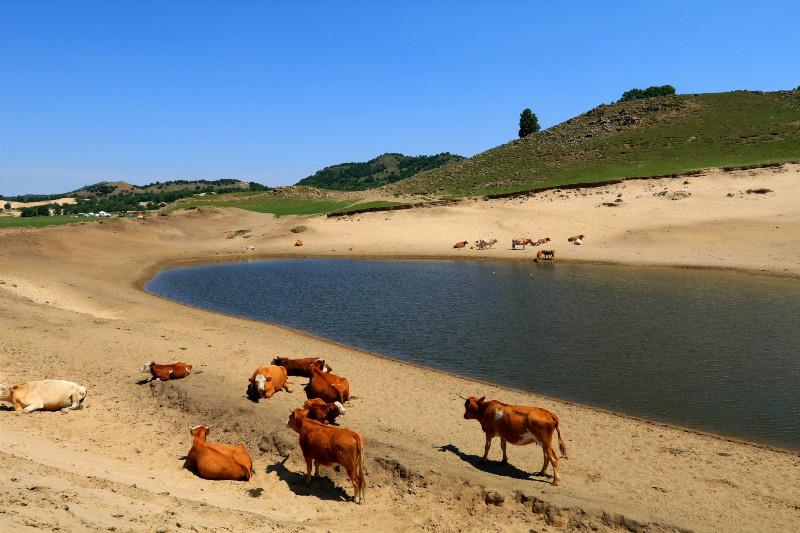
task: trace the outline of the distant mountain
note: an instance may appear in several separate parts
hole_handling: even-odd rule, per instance
[[[386,153],[366,162],[358,162],[344,163],[327,167],[300,181],[298,185],[312,186],[324,189],[351,191],[375,188],[409,178],[421,172],[438,168],[451,163],[463,160],[464,157],[446,152],[435,155],[427,156],[408,156],[398,153]]]
[[[105,181],[86,186],[69,194],[83,197],[90,196],[104,197],[113,196],[143,194],[173,193],[190,191],[195,192],[228,191],[238,189],[246,190],[252,188],[259,189],[264,187],[258,184],[245,182],[234,179],[206,180],[175,180],[160,182],[156,182],[141,186],[133,185],[123,181],[110,182]]]

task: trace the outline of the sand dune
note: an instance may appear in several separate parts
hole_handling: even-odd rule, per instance
[[[0,530],[115,530],[448,531],[542,531],[628,528],[632,530],[795,531],[800,525],[800,456],[476,382],[396,362],[279,327],[188,308],[141,291],[141,283],[164,265],[270,256],[361,256],[531,259],[533,252],[509,250],[512,236],[551,236],[559,260],[741,269],[773,276],[800,276],[800,167],[788,166],[776,171],[716,173],[684,179],[632,182],[600,189],[546,193],[523,199],[466,202],[453,207],[366,214],[343,219],[281,218],[236,210],[189,211],[141,220],[110,220],[88,225],[0,231],[0,321],[4,333],[0,348],[0,372],[13,382],[59,377],[89,385],[87,408],[67,414],[43,413],[24,416],[0,409],[0,470],[9,473],[0,488]],[[352,490],[343,472],[322,468],[323,477],[308,488],[301,483],[303,463],[294,434],[284,426],[289,410],[305,399],[300,387],[256,405],[243,398],[249,372],[275,355],[324,357],[350,380],[355,397],[342,423],[366,436],[368,483],[365,505],[348,502]],[[484,441],[477,423],[463,420],[461,395],[477,393],[515,403],[539,405],[558,413],[571,457],[561,462],[562,486],[551,487],[544,478],[528,478],[541,467],[541,453],[531,448],[509,447],[511,466],[479,463]],[[214,425],[211,440],[247,443],[258,471],[250,483],[202,481],[180,467],[190,445],[189,426],[200,423]],[[186,380],[138,385],[142,362],[190,360],[197,371]],[[494,250],[452,250],[454,241],[496,236],[500,241]],[[292,226],[305,225],[303,248],[295,248]],[[586,233],[583,246],[567,245],[567,235]],[[250,230],[251,238],[225,238],[240,229]],[[757,196],[745,190],[768,186],[773,192]]]

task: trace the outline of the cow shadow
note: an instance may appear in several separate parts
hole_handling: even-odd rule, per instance
[[[136,381],[137,386],[138,385],[145,385],[151,382],[153,378],[152,377],[148,377],[138,381]]]
[[[336,486],[330,478],[326,476],[325,467],[320,470],[320,477],[312,479],[311,484],[305,485],[305,472],[294,472],[290,470],[285,466],[288,456],[286,456],[280,461],[266,468],[267,473],[275,472],[281,480],[285,482],[291,491],[300,496],[308,496],[313,495],[323,500],[340,501],[350,501],[351,498],[344,489]]]
[[[449,444],[436,447],[441,452],[449,452],[455,455],[460,459],[478,470],[492,474],[516,479],[536,481],[544,483],[549,483],[548,479],[550,476],[546,474],[543,478],[522,470],[509,463],[505,463],[498,461],[488,460],[484,461],[482,456],[469,454],[462,451],[456,446],[452,444]]]
[[[15,410],[13,406],[7,405],[0,405],[0,411],[13,411]]]

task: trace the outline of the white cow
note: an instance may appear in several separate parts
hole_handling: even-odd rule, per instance
[[[0,383],[0,402],[7,402],[13,404],[15,410],[29,413],[39,410],[55,411],[60,410],[64,412],[80,408],[87,395],[87,388],[73,382],[62,380],[40,380],[11,386],[7,383]]]

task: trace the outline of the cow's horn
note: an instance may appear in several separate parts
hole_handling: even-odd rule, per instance
[[[466,400],[469,399],[465,397],[460,394],[457,395],[462,399]]]

